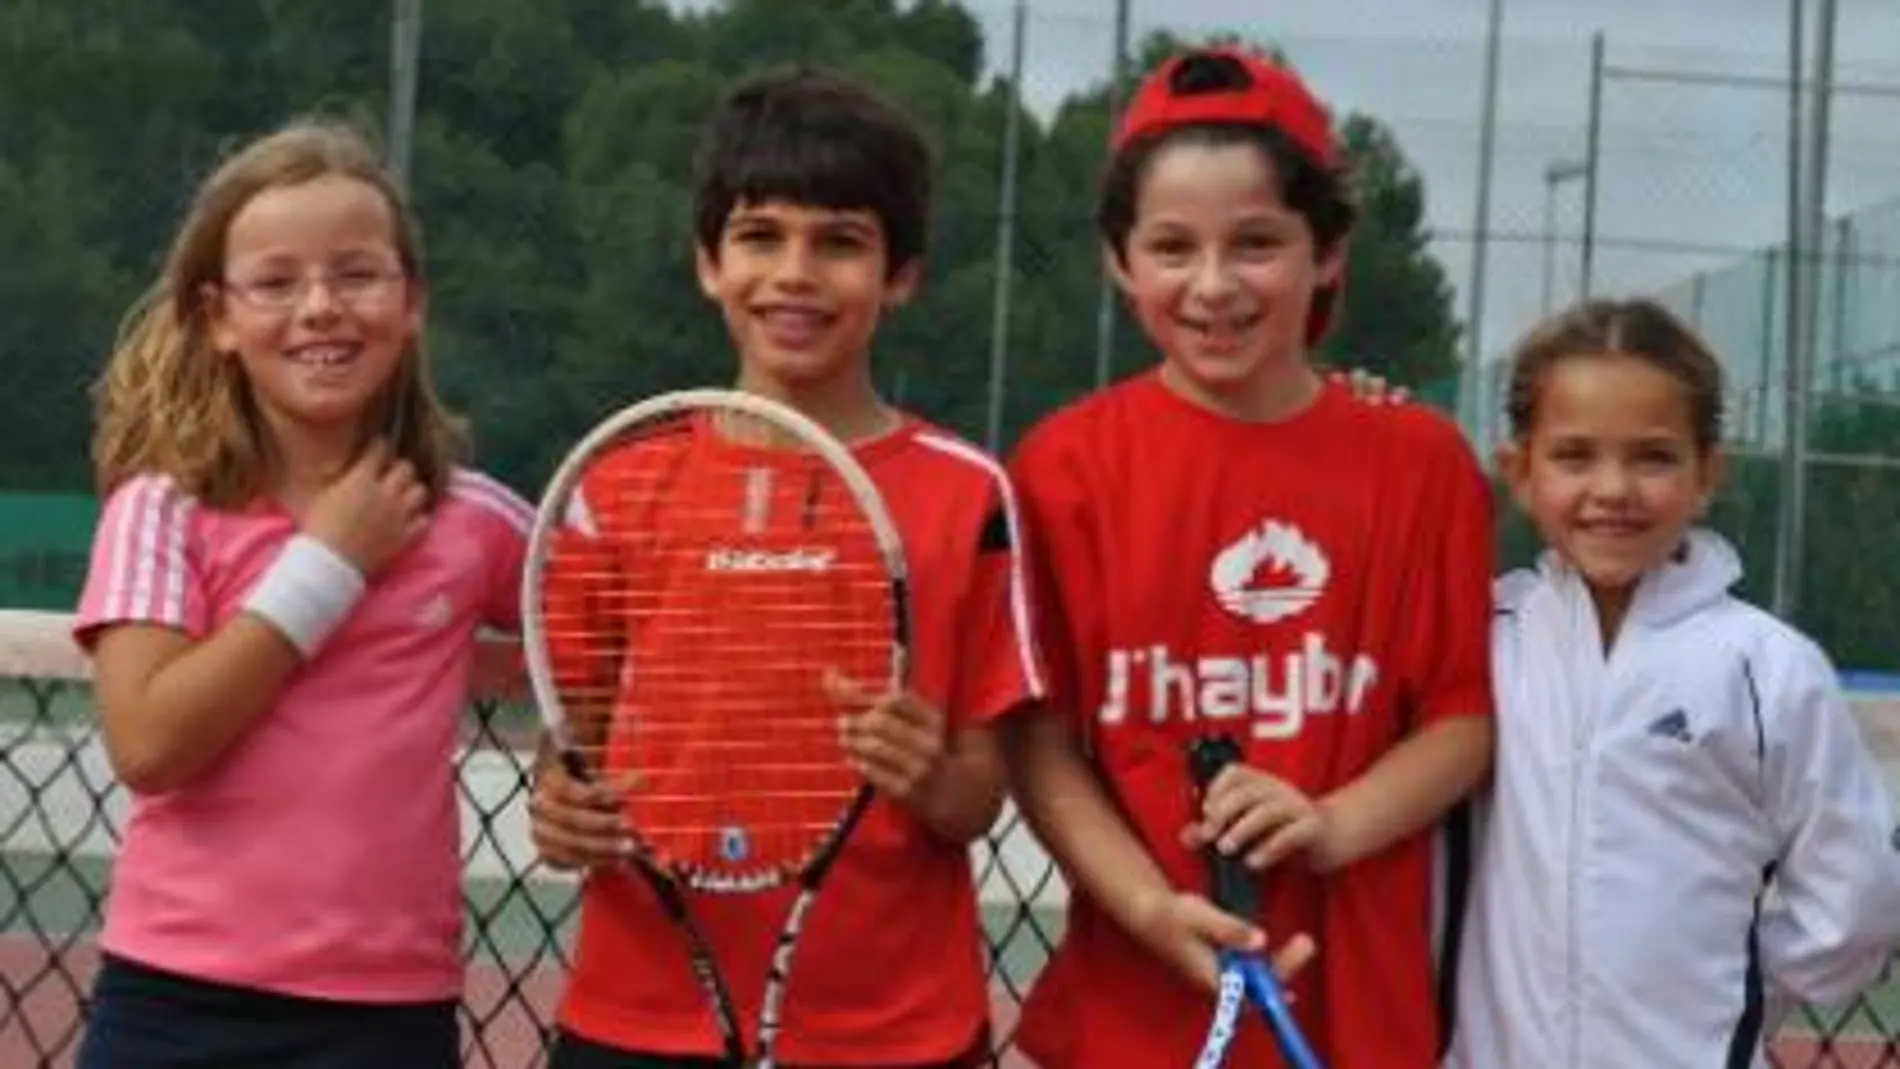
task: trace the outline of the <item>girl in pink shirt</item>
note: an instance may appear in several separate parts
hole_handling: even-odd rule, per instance
[[[368,144],[344,128],[304,121],[250,144],[225,162],[198,192],[152,294],[136,309],[101,381],[94,453],[104,503],[75,634],[94,656],[95,695],[107,751],[134,800],[114,874],[81,1069],[252,1065],[288,1069],[409,1069],[456,1065],[461,915],[453,752],[479,625],[513,630],[528,507],[499,483],[456,466],[463,439],[432,388],[421,345],[426,291],[410,211]]]

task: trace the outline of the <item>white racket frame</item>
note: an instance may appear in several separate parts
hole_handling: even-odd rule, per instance
[[[657,418],[691,412],[726,412],[763,421],[821,458],[837,474],[871,525],[878,550],[897,590],[906,602],[895,607],[900,614],[907,613],[909,575],[900,535],[877,486],[851,451],[824,427],[788,405],[754,393],[724,388],[702,388],[674,391],[646,398],[622,409],[602,421],[569,451],[550,479],[538,503],[529,535],[521,584],[523,651],[531,692],[542,721],[556,746],[565,754],[574,751],[547,651],[540,610],[544,588],[543,571],[552,539],[567,520],[567,503],[590,462],[629,430]],[[909,635],[908,619],[899,622],[890,687],[901,687],[906,679]]]

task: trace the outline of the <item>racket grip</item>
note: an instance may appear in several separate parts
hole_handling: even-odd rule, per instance
[[[1208,869],[1211,894],[1214,902],[1224,910],[1254,923],[1259,912],[1259,893],[1257,881],[1238,856],[1223,853],[1211,842],[1202,850]],[[1241,759],[1241,748],[1232,737],[1224,734],[1201,737],[1190,744],[1188,756],[1190,769],[1198,794],[1203,794],[1221,770]]]
[[[1297,1024],[1272,965],[1258,956],[1230,950],[1222,953],[1223,966],[1239,970],[1248,1000],[1261,1010],[1290,1069],[1323,1069],[1323,1065]],[[1224,854],[1211,843],[1202,850],[1208,866],[1212,899],[1223,909],[1252,923],[1257,922],[1260,904],[1259,883],[1238,856]],[[1203,793],[1224,768],[1243,759],[1241,748],[1230,735],[1203,736],[1189,746],[1190,772],[1199,793]]]

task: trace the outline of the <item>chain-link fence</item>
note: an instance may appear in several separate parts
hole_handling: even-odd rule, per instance
[[[1816,138],[1819,16],[1829,5],[1786,5],[1729,33],[1719,46],[1686,42],[1675,25],[1648,32],[1628,21],[1597,33],[1504,37],[1494,172],[1497,192],[1488,227],[1438,235],[1446,264],[1467,264],[1482,245],[1492,265],[1481,363],[1462,381],[1460,415],[1485,453],[1506,435],[1501,419],[1508,346],[1534,320],[1585,295],[1655,294],[1705,337],[1726,366],[1725,438],[1731,462],[1712,519],[1742,549],[1746,595],[1812,633],[1851,675],[1882,680],[1900,671],[1900,575],[1860,563],[1891,558],[1900,504],[1900,261],[1894,250],[1900,224],[1894,130],[1900,115],[1900,45],[1866,2],[1837,0],[1825,137]],[[1534,547],[1517,517],[1505,516],[1507,557],[1521,562]],[[1797,70],[1788,15],[1804,14]],[[1714,16],[1684,11],[1688,23]]]
[[[83,1027],[86,993],[98,958],[94,939],[109,888],[110,868],[128,797],[109,772],[88,698],[85,662],[66,637],[69,620],[58,614],[0,612],[0,811],[0,1065],[18,1069],[69,1066]],[[543,1048],[568,959],[576,903],[572,878],[538,867],[527,838],[527,765],[533,746],[532,714],[501,697],[488,697],[471,707],[457,760],[462,807],[467,983],[462,1008],[465,1064],[486,1069],[524,1069],[544,1063]],[[998,1067],[1024,1065],[1010,1044],[1017,1003],[1060,934],[1063,883],[1026,829],[1008,815],[972,852],[993,988]],[[1796,1015],[1775,1045],[1775,1062],[1784,1069],[1900,1065],[1900,986],[1887,986],[1846,1008],[1808,1008]],[[1862,705],[1863,718],[1879,749],[1900,766],[1900,705]]]
[[[69,1065],[83,1029],[85,999],[97,960],[95,937],[109,889],[111,864],[129,798],[110,773],[89,700],[85,662],[66,636],[70,621],[64,615],[0,611],[0,878],[0,1066],[18,1069]],[[543,1048],[568,960],[576,908],[575,880],[539,866],[528,839],[526,804],[536,721],[530,711],[499,693],[479,700],[470,708],[457,757],[462,822],[467,973],[462,1008],[465,1064],[486,1069],[524,1069],[544,1063]],[[1028,832],[1008,814],[972,852],[993,986],[999,1066],[1020,1064],[1009,1057],[1015,1005],[1059,934],[1064,886]],[[496,664],[512,663],[504,646],[489,648]]]

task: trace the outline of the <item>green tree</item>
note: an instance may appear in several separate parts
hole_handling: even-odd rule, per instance
[[[1425,193],[1423,180],[1404,155],[1390,129],[1369,115],[1353,114],[1342,127],[1342,145],[1351,166],[1360,215],[1349,245],[1344,306],[1335,329],[1321,349],[1329,360],[1342,365],[1367,367],[1398,383],[1419,387],[1447,380],[1457,373],[1460,329],[1451,312],[1453,293],[1443,268],[1428,247],[1425,229]]]
[[[69,171],[70,162],[56,157],[32,171],[20,174],[0,160],[0,249],[0,309],[23,309],[0,320],[0,366],[17,386],[0,393],[0,486],[12,489],[82,488],[91,485],[87,454],[91,417],[85,391],[94,374],[94,355],[110,344],[114,324],[97,316],[123,288],[108,259],[83,239],[99,222],[84,215],[87,199],[70,195],[74,188],[89,189],[91,183]]]

